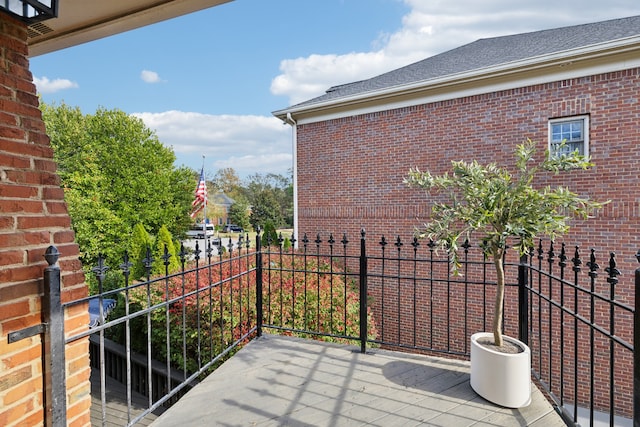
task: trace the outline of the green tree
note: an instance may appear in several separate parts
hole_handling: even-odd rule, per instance
[[[164,258],[165,254],[165,246],[167,250],[168,262],[168,270],[170,274],[179,270],[180,268],[180,262],[176,255],[176,249],[173,241],[172,236],[167,227],[162,225],[155,240],[155,247],[153,272],[159,274],[165,274],[165,262]]]
[[[421,237],[433,239],[440,247],[448,250],[452,256],[452,268],[456,273],[459,266],[458,250],[460,240],[469,238],[471,233],[478,232],[482,237],[482,246],[487,257],[493,260],[497,276],[497,284],[494,315],[492,326],[495,345],[502,346],[502,323],[504,300],[504,272],[503,257],[509,239],[514,238],[516,247],[521,255],[527,254],[537,237],[547,236],[552,239],[568,231],[570,219],[574,217],[586,218],[603,204],[581,197],[565,187],[535,189],[533,185],[535,175],[541,169],[557,173],[564,170],[579,168],[585,169],[592,166],[588,159],[576,152],[559,156],[551,156],[547,152],[543,161],[536,166],[531,166],[536,150],[534,141],[528,140],[515,149],[517,174],[513,175],[505,168],[493,163],[484,166],[475,162],[454,161],[452,175],[433,176],[430,172],[422,172],[417,169],[411,169],[404,183],[428,190],[443,191],[448,202],[434,202],[431,219],[420,233]]]
[[[111,264],[118,264],[124,252],[129,246],[133,227],[139,223],[152,233],[157,233],[163,224],[179,233],[187,229],[190,223],[189,212],[195,186],[191,169],[174,167],[175,156],[172,150],[161,143],[153,131],[147,128],[141,120],[116,109],[112,110],[100,109],[94,114],[85,115],[76,107],[41,103],[43,117],[58,166],[58,171],[81,253],[82,261],[87,265],[93,265],[99,252],[103,253]]]
[[[270,173],[265,175],[259,174],[255,174],[249,177],[247,185],[245,189],[246,196],[252,206],[258,205],[264,198],[264,193],[270,193],[277,202],[278,215],[281,219],[281,223],[277,223],[277,227],[284,225],[289,226],[293,226],[293,189],[292,178],[277,174]]]
[[[263,246],[271,245],[272,246],[279,246],[279,238],[278,234],[274,225],[271,221],[267,221],[264,225],[264,230],[262,236],[262,242]]]
[[[249,205],[243,199],[232,204],[229,209],[229,217],[231,222],[240,226],[246,230],[251,226],[249,214]]]
[[[217,171],[211,182],[214,192],[221,192],[230,197],[236,199],[238,195],[243,193],[241,186],[241,181],[236,172],[233,168],[225,168]]]
[[[273,193],[267,190],[265,190],[257,195],[252,205],[252,210],[250,216],[250,221],[254,231],[259,226],[266,224],[270,222],[277,227],[281,226],[283,222],[282,216],[281,216],[278,202]]]
[[[139,223],[134,226],[134,228],[130,242],[129,255],[131,264],[132,262],[131,273],[131,278],[134,280],[138,280],[146,275],[146,270],[143,261],[147,254],[147,249],[152,247],[152,241],[151,237],[145,228],[143,224]]]

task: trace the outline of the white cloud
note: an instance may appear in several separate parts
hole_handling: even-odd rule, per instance
[[[274,173],[285,174],[292,164],[291,129],[274,117],[248,115],[244,116],[232,115],[211,115],[192,112],[169,111],[160,113],[134,113],[133,115],[142,119],[146,126],[156,131],[159,138],[165,145],[172,146],[179,162],[198,170],[204,154],[205,158],[205,170],[215,173],[218,169],[232,167],[241,177],[256,173]]]
[[[272,80],[271,93],[289,97],[290,104],[305,101],[321,94],[333,85],[352,82],[371,77],[482,38],[493,37],[640,14],[640,6],[633,0],[612,0],[606,3],[593,0],[569,0],[562,2],[543,0],[520,2],[516,9],[511,0],[489,0],[480,2],[476,0],[402,0],[408,9],[396,32],[382,34],[371,42],[371,51],[326,55],[311,54],[305,57],[282,60],[280,64],[281,73]],[[276,173],[285,174],[292,164],[291,129],[273,117],[255,116],[210,115],[188,112],[168,111],[161,113],[139,113],[135,115],[143,119],[147,126],[156,131],[161,141],[173,148],[178,158],[178,162],[199,170],[204,154],[207,173],[231,166],[241,177],[256,173]],[[151,81],[161,81],[157,73],[147,72]]]
[[[518,2],[516,7],[512,0],[479,1],[475,0],[403,0],[409,11],[402,19],[401,27],[392,34],[383,34],[376,40],[372,41],[372,50],[368,52],[353,52],[345,54],[322,55],[312,54],[306,57],[282,60],[280,64],[281,74],[272,79],[271,92],[275,95],[288,96],[290,105],[305,101],[322,94],[331,86],[366,79],[474,41],[478,39],[552,28],[636,15],[640,14],[640,6],[635,0],[614,0],[610,2],[591,0],[568,0],[564,2],[542,0]]]
[[[63,90],[75,88],[79,88],[77,83],[67,79],[57,79],[51,80],[45,76],[40,78],[34,76],[34,82],[37,88],[37,91],[41,93],[54,93]]]
[[[289,95],[291,105],[306,100],[322,93],[332,85],[360,80],[367,77],[371,77],[389,70],[392,63],[382,51],[364,53],[351,53],[347,55],[312,55],[306,58],[288,59],[281,62],[280,69],[283,73],[278,76],[272,81],[271,92],[276,95]],[[405,63],[395,63],[396,67]]]
[[[163,81],[157,72],[147,70],[143,70],[140,75],[141,78],[144,82],[152,84],[155,83],[159,83]]]

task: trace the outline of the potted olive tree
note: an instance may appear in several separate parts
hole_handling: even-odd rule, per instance
[[[517,339],[502,336],[505,279],[503,259],[508,244],[515,247],[521,256],[526,255],[538,237],[546,236],[553,240],[556,236],[568,232],[568,222],[572,217],[586,218],[603,204],[579,196],[565,187],[549,188],[534,188],[534,177],[540,169],[556,173],[571,169],[586,169],[592,166],[588,158],[576,152],[553,156],[547,151],[543,161],[535,161],[536,144],[528,139],[515,150],[515,173],[494,163],[482,165],[477,162],[454,161],[452,173],[438,176],[412,168],[405,180],[406,184],[424,189],[428,192],[442,192],[444,197],[433,203],[431,220],[418,230],[419,236],[431,239],[440,247],[450,252],[452,272],[457,273],[460,265],[458,254],[459,243],[474,234],[479,237],[485,254],[494,263],[496,275],[496,292],[491,333],[480,332],[471,336],[471,385],[478,394],[490,401],[508,407],[523,407],[530,402],[531,373],[530,349]]]

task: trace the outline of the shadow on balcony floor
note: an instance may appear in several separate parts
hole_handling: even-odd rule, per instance
[[[241,426],[418,426],[532,426],[541,427],[566,426],[560,417],[535,386],[532,405],[516,410],[496,406],[479,397],[469,386],[469,362],[373,349],[363,355],[354,347],[265,334],[247,345],[152,423],[152,427],[213,425],[222,427]]]

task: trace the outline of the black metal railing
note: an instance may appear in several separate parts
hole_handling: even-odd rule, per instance
[[[569,253],[563,243],[558,254],[551,243],[546,253],[541,243],[528,260],[528,291],[530,302],[528,306],[528,344],[532,349],[533,374],[553,399],[568,424],[593,425],[597,422],[610,425],[630,425],[638,395],[634,391],[634,382],[639,380],[630,374],[634,368],[634,332],[640,328],[634,307],[623,301],[633,300],[631,291],[640,289],[640,269],[635,272],[635,284],[626,287],[625,292],[618,293],[617,287],[621,273],[618,267],[615,252],[603,259],[607,266],[602,277],[596,251],[591,249],[585,261],[577,246]]]
[[[266,243],[262,250],[265,290],[263,327],[296,334],[320,337],[331,340],[360,340],[364,352],[367,345],[383,346],[387,348],[467,357],[469,353],[468,337],[471,331],[486,330],[491,314],[487,309],[487,301],[493,301],[488,292],[496,283],[492,273],[493,261],[489,262],[479,248],[473,248],[468,242],[463,245],[463,267],[460,275],[451,274],[448,254],[438,253],[433,242],[423,242],[413,237],[407,245],[399,238],[389,242],[385,237],[367,246],[366,234],[362,232],[359,241],[351,242],[345,234],[339,240],[330,234],[324,239],[319,235],[312,239],[305,235],[299,242],[298,250],[283,250],[282,241]],[[513,308],[517,309],[517,269],[507,270],[509,293]],[[512,319],[504,325],[517,335],[517,319]],[[289,284],[291,280],[298,285],[293,287]]]
[[[493,313],[495,278],[493,262],[486,259],[480,247],[466,242],[462,245],[460,275],[452,275],[448,253],[437,250],[435,243],[412,238],[405,242],[399,237],[391,241],[384,237],[368,245],[363,231],[358,247],[345,236],[338,240],[331,235],[310,239],[304,235],[297,251],[283,249],[282,242],[268,242],[263,250],[266,292],[264,327],[331,340],[349,339],[359,340],[362,352],[369,344],[392,349],[465,358],[469,356],[469,336],[475,332],[488,330]],[[632,306],[623,301],[632,299],[633,289],[640,289],[640,268],[636,272],[636,282],[627,281],[624,294],[616,294],[620,274],[614,252],[606,258],[605,275],[600,276],[596,251],[592,249],[587,260],[583,261],[577,246],[571,255],[567,254],[564,243],[557,255],[552,241],[545,253],[541,241],[539,246],[520,259],[514,251],[505,255],[506,301],[503,322],[504,333],[517,337],[532,348],[532,376],[544,390],[568,425],[631,425],[639,395],[633,385],[640,377],[628,375],[634,368],[633,332],[640,330],[638,316]],[[281,295],[288,277],[297,273],[301,286],[289,289],[293,300],[303,301],[303,318],[316,315],[318,309],[307,305],[307,301],[317,301],[337,290],[340,296],[343,288],[359,294],[360,332],[335,329],[344,319],[340,312],[343,307],[332,297],[326,299],[325,321],[296,324],[268,314],[281,312],[282,295],[272,300],[272,294]],[[295,260],[282,264],[281,259],[300,260],[294,268]]]
[[[467,242],[462,246],[460,275],[451,274],[449,255],[430,242],[416,239],[368,240],[364,230],[358,238],[317,235],[313,238],[270,241],[257,238],[253,248],[245,237],[217,255],[209,244],[203,258],[197,245],[191,259],[183,247],[179,255],[181,267],[176,273],[169,270],[169,254],[164,255],[165,275],[150,275],[150,254],[146,258],[147,277],[133,281],[130,276],[131,265],[126,257],[118,270],[124,286],[105,290],[106,270],[102,259],[93,271],[98,285],[97,295],[64,304],[65,308],[98,298],[97,326],[66,338],[67,343],[92,335],[92,363],[99,368],[103,424],[106,417],[106,349],[112,348],[109,339],[123,344],[124,361],[117,362],[127,388],[127,423],[132,424],[179,397],[201,376],[212,370],[243,343],[269,329],[282,333],[335,341],[358,342],[363,353],[370,346],[459,358],[469,357],[469,335],[488,329],[493,312],[495,273],[479,246]],[[522,259],[512,250],[505,255],[506,301],[503,323],[505,332],[531,346],[533,378],[542,387],[568,424],[592,425],[603,413],[611,425],[640,420],[638,360],[631,343],[640,329],[637,311],[626,303],[640,287],[640,269],[636,270],[635,284],[619,285],[619,277],[632,277],[619,271],[614,253],[607,257],[606,275],[599,276],[597,253],[592,250],[584,262],[577,247],[570,256],[563,245],[557,255],[552,243],[546,253],[541,246]],[[146,407],[138,413],[131,410],[132,394],[137,390],[146,397]],[[107,319],[104,301],[115,299],[120,312],[113,311]],[[149,368],[132,381],[132,365],[143,357],[139,369]]]
[[[136,281],[131,278],[131,263],[126,255],[118,271],[122,285],[109,290],[105,289],[107,268],[103,258],[99,257],[97,266],[92,270],[96,277],[98,294],[64,304],[69,307],[98,299],[97,325],[86,331],[66,337],[67,344],[91,335],[91,364],[99,378],[101,423],[108,424],[106,391],[107,377],[121,381],[126,387],[126,413],[123,417],[129,425],[133,425],[149,414],[174,402],[190,388],[200,376],[209,372],[237,349],[241,344],[257,334],[256,307],[256,252],[249,249],[251,244],[243,238],[218,252],[210,243],[206,246],[204,258],[197,242],[193,253],[182,247],[178,255],[181,267],[177,272],[170,271],[170,256],[165,248],[163,259],[165,274],[152,276],[151,269],[154,262],[149,249],[143,262],[146,268],[146,277]],[[108,321],[104,309],[106,300],[117,300],[118,312],[112,312]],[[144,396],[146,404],[142,410],[136,410],[132,403],[136,394]]]

